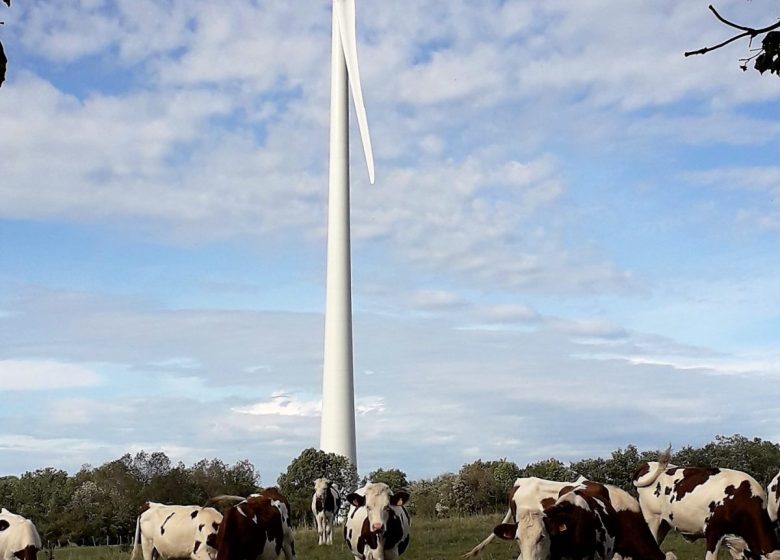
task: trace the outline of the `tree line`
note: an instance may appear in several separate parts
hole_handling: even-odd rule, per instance
[[[185,504],[206,504],[209,498],[222,494],[246,496],[262,489],[260,474],[248,459],[229,465],[218,459],[203,459],[188,467],[181,463],[175,464],[162,452],[128,454],[98,467],[84,466],[75,474],[52,468],[39,469],[16,476],[0,477],[0,506],[33,519],[45,543],[62,544],[69,542],[84,544],[115,542],[117,538],[131,539],[140,506],[146,501]],[[579,476],[615,485],[633,493],[633,474],[640,464],[657,458],[658,450],[639,450],[634,444],[612,451],[609,457],[588,458],[568,463],[552,458],[527,464],[523,467],[508,459],[479,460],[463,465],[457,473],[444,473],[435,477],[409,481],[404,471],[394,466],[375,470],[360,478],[354,466],[345,457],[309,448],[294,459],[275,483],[290,500],[294,524],[311,524],[310,508],[314,479],[323,476],[329,477],[344,494],[369,480],[386,483],[393,489],[405,489],[411,493],[409,508],[415,517],[465,516],[506,511],[507,493],[516,478],[534,476],[557,481],[573,481]],[[682,466],[707,466],[731,468],[747,472],[765,486],[780,469],[780,444],[760,439],[736,435],[719,437],[702,447],[685,446],[672,455],[672,463]]]
[[[114,543],[120,536],[125,543],[132,538],[139,509],[145,501],[180,504],[205,504],[210,497],[222,494],[240,495],[245,496],[257,490],[260,477],[253,464],[248,459],[229,466],[218,459],[202,460],[189,467],[181,463],[174,465],[164,452],[147,453],[142,451],[132,456],[128,454],[95,468],[85,464],[74,476],[60,469],[46,468],[28,472],[18,476],[0,477],[0,506],[34,520],[44,543],[63,544],[70,542],[78,544],[105,543],[107,539]]]

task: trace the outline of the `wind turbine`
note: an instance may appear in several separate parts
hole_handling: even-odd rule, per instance
[[[356,466],[356,449],[352,333],[349,180],[349,88],[352,94],[370,180],[374,184],[374,168],[372,151],[358,68],[356,37],[355,0],[333,0],[332,29],[330,148],[329,171],[328,228],[322,409],[320,449],[347,457]]]

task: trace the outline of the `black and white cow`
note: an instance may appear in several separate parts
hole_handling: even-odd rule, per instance
[[[499,538],[517,541],[520,549],[519,560],[560,560],[565,558],[572,560],[611,560],[614,555],[618,532],[616,520],[608,502],[599,497],[595,497],[583,486],[578,486],[566,492],[544,510],[522,508],[516,511],[516,523],[503,523],[495,527],[494,532]]]
[[[535,477],[517,478],[508,493],[509,506],[502,523],[507,523],[511,520],[517,521],[516,515],[518,510],[533,510],[540,511],[556,502],[563,488],[575,486],[584,481],[585,477],[580,477],[574,482],[561,482],[548,480]],[[464,555],[464,559],[478,556],[496,537],[496,533],[492,532],[485,539]]]
[[[332,545],[332,537],[334,520],[341,506],[341,499],[339,493],[333,486],[332,482],[326,478],[319,478],[314,481],[315,490],[312,499],[311,509],[314,516],[318,534],[318,545]]]
[[[769,483],[767,486],[767,511],[771,521],[776,524],[778,521],[778,512],[780,509],[780,471]]]
[[[780,560],[777,540],[766,509],[766,495],[762,487],[748,474],[735,470],[704,467],[677,467],[670,464],[670,449],[659,456],[659,460],[640,465],[633,478],[639,495],[639,501],[644,518],[658,543],[662,542],[670,529],[674,528],[689,540],[706,538],[706,549],[705,560],[716,560],[724,538],[740,537],[744,542],[744,549],[739,551],[747,558],[754,560],[764,559]]]
[[[155,560],[161,555],[167,558],[176,558],[196,560],[214,560],[217,551],[213,548],[213,539],[219,528],[223,516],[215,509],[210,507],[169,505],[146,501],[136,522],[135,540],[131,558],[135,558],[140,544],[143,560]]]
[[[345,542],[355,557],[360,560],[394,560],[406,550],[410,541],[410,518],[404,506],[409,500],[409,493],[402,491],[392,492],[388,485],[381,483],[369,483],[346,497],[350,507],[344,527]]]
[[[36,528],[30,520],[20,515],[12,513],[3,507],[0,511],[0,560],[36,560],[38,551],[41,547],[41,540]]]

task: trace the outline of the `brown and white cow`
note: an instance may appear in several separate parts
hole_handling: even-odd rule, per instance
[[[338,492],[329,479],[325,478],[319,478],[314,481],[315,490],[312,499],[311,509],[314,516],[318,534],[318,545],[333,545],[332,537],[334,520],[341,506],[341,498]]]
[[[0,511],[0,560],[36,560],[38,551],[41,547],[40,537],[34,524],[28,518],[12,513],[3,507]]]
[[[576,489],[583,494],[599,500],[605,504],[608,514],[614,521],[616,539],[614,549],[616,558],[639,560],[676,560],[676,556],[672,552],[664,553],[656,541],[643,517],[639,503],[636,499],[627,492],[618,487],[593,481],[583,481],[580,485],[562,488],[561,495]]]
[[[762,487],[748,474],[736,470],[704,467],[676,467],[670,463],[670,449],[659,456],[658,460],[640,465],[634,476],[634,484],[637,489],[643,515],[657,542],[661,543],[670,529],[674,528],[689,540],[706,538],[706,549],[705,560],[716,560],[720,546],[725,538],[740,537],[744,542],[743,556],[753,560],[764,558],[780,560],[777,540],[765,507],[766,495]]]
[[[388,485],[381,483],[368,483],[362,488],[348,495],[346,499],[350,506],[344,528],[345,541],[354,556],[360,560],[394,560],[406,550],[410,541],[410,518],[404,506],[409,500],[409,493],[402,491],[392,492]]]
[[[277,488],[272,487],[264,490],[259,494],[252,495],[225,511],[222,522],[212,544],[217,550],[216,560],[274,560],[283,552],[286,560],[296,560],[295,546],[290,517],[290,505],[286,497],[279,492]]]
[[[602,500],[603,496],[595,497],[582,485],[565,492],[553,504],[541,511],[537,509],[521,509],[516,511],[516,523],[503,523],[495,527],[494,533],[501,538],[509,540],[517,540],[520,548],[519,560],[560,560],[564,558],[574,560],[611,560],[614,556],[618,530],[614,510],[610,511],[609,503]]]
[[[161,555],[167,558],[198,560],[214,560],[216,552],[212,545],[214,536],[219,528],[222,516],[216,509],[209,507],[173,505],[168,505],[147,501],[141,508],[141,513],[137,519],[134,545],[131,558],[135,558],[140,543],[143,560],[155,560]]]
[[[574,482],[561,482],[548,480],[535,477],[527,477],[523,478],[517,478],[508,493],[509,506],[502,523],[507,523],[511,520],[517,522],[517,510],[531,510],[540,511],[556,502],[562,489],[575,486],[584,481],[585,477],[580,477]],[[494,539],[497,535],[493,531],[485,539],[464,555],[464,558],[477,557]]]

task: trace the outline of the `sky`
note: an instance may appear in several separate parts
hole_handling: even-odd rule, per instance
[[[632,443],[643,449],[705,444],[721,433],[780,439],[780,79],[738,67],[750,53],[744,41],[696,58],[682,55],[732,36],[707,10],[708,0],[481,0],[357,1],[358,55],[376,163],[376,184],[370,186],[353,117],[352,176],[354,346],[359,472],[399,467],[412,479],[435,476],[477,459],[507,458],[521,465],[553,456],[565,461],[601,456]],[[190,0],[33,0],[0,7],[9,72],[0,94],[0,476],[51,466],[73,471],[140,451],[162,451],[188,465],[202,458],[251,459],[268,486],[304,448],[318,447],[324,318],[331,7],[330,1]],[[723,16],[746,25],[767,26],[778,18],[776,1],[718,0]]]

